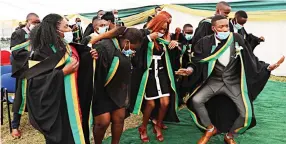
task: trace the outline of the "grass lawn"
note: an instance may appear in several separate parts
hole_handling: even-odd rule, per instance
[[[14,139],[10,136],[8,123],[7,112],[7,107],[5,102],[4,105],[4,123],[1,127],[1,143],[6,144],[44,144],[45,142],[43,136],[37,131],[29,124],[27,112],[22,117],[20,127],[20,129],[22,133],[22,138],[18,139]],[[132,116],[128,118],[125,122],[125,125],[124,130],[131,128],[137,127],[141,122],[141,118],[140,114],[139,116],[132,115]],[[279,77],[271,76],[271,80],[278,81],[286,82],[286,77]],[[110,130],[109,128],[106,134],[106,138],[110,136]],[[11,115],[12,117],[12,112]]]

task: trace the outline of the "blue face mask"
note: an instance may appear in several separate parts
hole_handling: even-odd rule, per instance
[[[134,51],[130,49],[130,43],[129,41],[129,46],[128,50],[125,50],[127,43],[125,45],[122,51],[123,54],[128,57],[133,56],[131,55],[135,52]]]
[[[185,34],[185,37],[188,41],[192,39],[193,35],[191,34]]]
[[[105,33],[107,31],[107,27],[105,26],[103,27],[99,27],[98,32],[100,34]]]
[[[228,32],[217,32],[216,37],[221,40],[223,40],[227,39],[230,34],[230,31],[226,31]]]
[[[237,23],[238,24],[233,25],[239,30],[243,28],[243,26]]]
[[[236,24],[234,26],[239,30],[243,28],[243,26],[238,23],[236,19]]]
[[[130,56],[134,53],[131,49],[127,49],[129,50],[122,50],[122,52],[125,56],[129,57]]]

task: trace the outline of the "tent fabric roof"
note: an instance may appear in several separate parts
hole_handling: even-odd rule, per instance
[[[286,2],[284,1],[238,1],[236,2],[229,2],[232,8],[232,11],[244,10],[248,12],[259,11],[285,11],[286,9]],[[153,10],[155,6],[156,5],[151,5],[153,6],[147,6],[135,8],[124,9],[118,10],[119,12],[119,17],[122,18],[138,14],[148,10]],[[193,9],[200,10],[215,11],[216,6],[216,2],[211,2],[213,3],[204,3],[180,4],[176,4],[179,5],[184,6]],[[93,12],[95,13],[78,13],[86,18],[93,19],[91,18],[97,15],[97,12]]]
[[[232,12],[233,11],[243,10],[248,12],[251,11],[265,11],[282,10],[286,10],[286,2],[284,1],[240,1],[238,2],[229,2],[232,8]],[[206,10],[215,11],[215,7],[216,3],[196,3],[192,4],[178,4],[184,6],[185,6],[189,8],[202,10]]]

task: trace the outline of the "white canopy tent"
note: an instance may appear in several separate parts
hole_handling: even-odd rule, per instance
[[[94,1],[88,0],[50,0],[46,1],[32,0],[0,0],[1,7],[0,12],[0,20],[9,20],[14,19],[21,20],[25,19],[26,15],[31,12],[36,12],[42,19],[46,15],[50,13],[56,13],[64,15],[67,14],[85,13],[97,11],[101,9],[105,10],[120,9],[132,8],[150,5],[154,5],[187,3],[203,3],[218,2],[222,0],[142,0],[138,1],[132,0],[101,0],[103,1],[98,0]],[[224,0],[228,2],[241,1],[245,1],[243,0]]]

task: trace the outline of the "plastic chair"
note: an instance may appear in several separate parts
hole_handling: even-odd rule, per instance
[[[15,95],[15,89],[16,79],[11,77],[11,73],[9,73],[1,75],[1,86],[2,84],[1,91],[1,124],[3,124],[3,103],[5,102],[4,99],[4,95],[6,100],[7,105],[8,119],[9,123],[10,133],[12,132],[11,120],[10,109],[10,104],[13,104],[14,100],[13,98],[8,96],[8,93],[14,93]]]
[[[12,73],[12,66],[10,65],[4,65],[6,66],[1,66],[1,75],[9,73]]]
[[[11,53],[10,52],[5,50],[1,50],[1,65],[10,65],[10,57]]]

